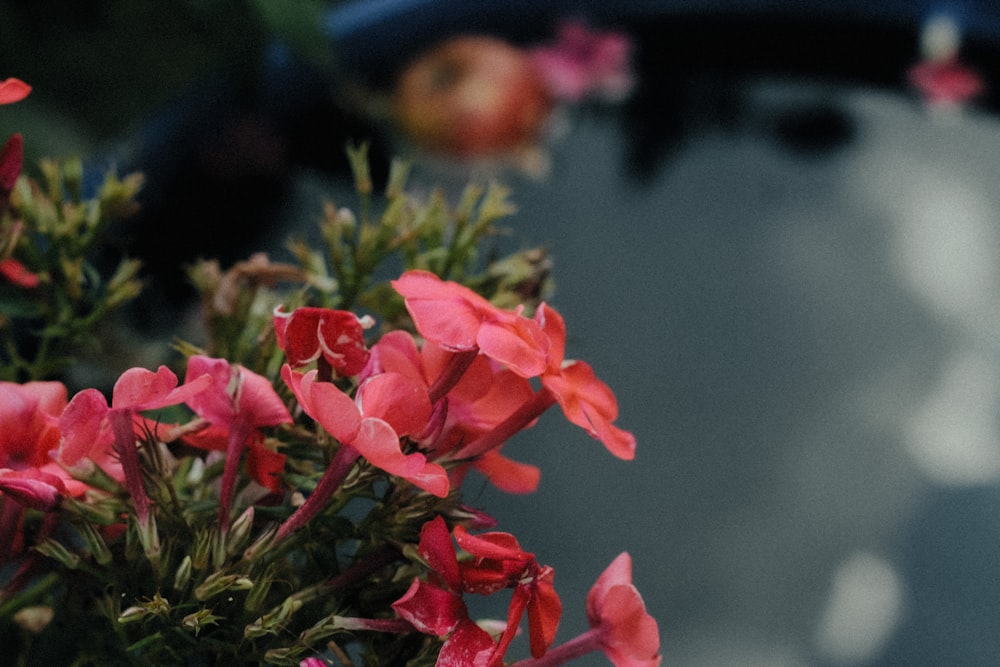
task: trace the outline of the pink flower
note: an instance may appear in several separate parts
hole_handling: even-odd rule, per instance
[[[441,466],[427,462],[426,457],[418,452],[406,454],[401,451],[400,436],[419,434],[426,426],[432,410],[425,388],[399,374],[386,373],[369,378],[359,388],[355,402],[332,383],[319,381],[315,369],[304,374],[292,371],[287,364],[282,369],[282,377],[295,394],[303,410],[339,441],[342,445],[354,448],[372,464],[388,473],[408,480],[417,486],[439,497],[447,496],[449,488],[447,473]]]
[[[211,376],[212,382],[205,390],[191,395],[185,401],[193,411],[213,426],[227,433],[226,458],[220,494],[220,520],[223,526],[228,526],[230,504],[242,453],[249,443],[257,443],[258,448],[266,449],[259,442],[259,432],[261,428],[291,423],[292,418],[283,402],[267,379],[241,366],[234,366],[224,359],[216,359],[194,354],[188,360],[186,382],[191,382],[201,376]],[[264,480],[265,486],[273,487],[277,480]]]
[[[629,38],[622,33],[593,31],[581,22],[569,21],[560,26],[555,44],[533,48],[531,52],[532,62],[546,81],[552,94],[557,98],[570,102],[578,102],[589,96],[599,97],[611,101],[620,101],[628,95],[634,83],[630,60],[632,47]]]
[[[494,429],[531,397],[532,389],[528,380],[492,362],[483,355],[477,355],[467,367],[461,377],[447,393],[439,420],[432,432],[423,434],[418,439],[429,448],[428,455],[432,460],[445,458],[467,443]],[[419,350],[411,334],[401,331],[393,331],[384,335],[372,348],[371,371],[400,373],[429,388],[433,382],[445,372],[453,355],[435,343],[427,342]],[[498,446],[467,463],[459,464],[452,471],[454,485],[459,485],[466,469],[470,466],[478,470],[500,489],[512,493],[529,493],[537,488],[540,475],[538,467],[513,461],[503,456]]]
[[[537,323],[521,315],[521,309],[512,312],[500,309],[472,290],[455,282],[441,280],[438,276],[426,271],[410,270],[391,284],[403,296],[408,310],[419,333],[426,339],[452,352],[479,352],[509,368],[523,377],[535,377],[544,370],[548,344]]]
[[[984,90],[983,80],[976,72],[955,59],[949,59],[944,61],[926,60],[912,67],[908,73],[908,80],[921,94],[925,102],[932,107],[960,106],[979,96]]]
[[[551,307],[542,302],[535,314],[535,319],[546,337],[548,353],[545,368],[540,376],[542,388],[492,431],[467,444],[458,452],[457,456],[477,456],[493,449],[530,424],[555,403],[559,404],[568,420],[584,429],[593,437],[601,441],[610,452],[621,459],[630,460],[634,458],[636,440],[632,434],[613,425],[618,413],[617,401],[609,387],[598,379],[589,364],[581,361],[566,361],[565,356],[566,329],[562,317]]]
[[[140,412],[182,403],[207,388],[212,381],[211,376],[203,375],[179,386],[176,375],[165,366],[161,366],[155,373],[141,368],[132,368],[124,372],[115,383],[110,407],[103,395],[97,389],[86,389],[76,394],[70,401],[59,420],[62,438],[56,459],[63,464],[72,467],[87,459],[99,464],[111,457],[110,446],[120,460],[122,476],[130,493],[137,517],[144,528],[149,515],[149,500],[146,494],[139,465],[134,420]]]
[[[353,376],[361,372],[367,362],[369,353],[364,343],[364,323],[353,312],[311,307],[300,307],[288,314],[277,309],[274,314],[273,321],[279,347],[285,352],[288,363],[295,369],[321,359],[341,376]]]
[[[662,659],[659,653],[660,643],[658,625],[655,619],[647,613],[642,597],[632,582],[632,562],[629,554],[623,551],[599,577],[591,589],[586,600],[587,617],[591,628],[596,631],[600,648],[616,667],[657,667]]]
[[[603,572],[590,590],[586,602],[586,609],[590,629],[564,643],[551,648],[542,656],[516,662],[510,667],[557,667],[595,651],[602,651],[615,667],[658,667],[661,663],[659,632],[656,620],[648,614],[641,596],[632,583],[631,557],[624,551]]]
[[[16,78],[11,77],[7,79],[0,81],[0,105],[14,103],[24,99],[31,91],[31,86]]]
[[[547,335],[550,345],[550,353],[546,369],[541,378],[543,387],[554,395],[568,420],[584,429],[593,437],[601,441],[610,452],[619,458],[629,460],[634,459],[636,442],[632,434],[612,425],[618,415],[617,400],[608,386],[597,378],[589,364],[581,361],[565,361],[566,330],[564,320],[555,310],[543,303],[536,312],[536,319]]]
[[[60,439],[58,419],[67,403],[66,387],[60,382],[30,382],[23,384],[0,381],[0,491],[4,495],[14,498],[23,505],[36,509],[47,510],[53,509],[62,494],[81,495],[87,486],[73,479],[49,458],[49,452],[58,446]]]

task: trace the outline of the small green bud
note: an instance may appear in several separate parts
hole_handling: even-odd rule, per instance
[[[245,638],[257,638],[269,634],[274,634],[287,625],[293,615],[303,604],[301,600],[289,596],[281,604],[259,618],[253,623],[246,625],[244,633]]]
[[[218,621],[223,619],[223,617],[214,615],[211,609],[202,609],[184,617],[181,621],[181,625],[186,629],[193,631],[196,637],[201,629],[209,625],[216,625]]]
[[[70,569],[76,569],[79,567],[81,560],[79,555],[68,550],[63,544],[51,539],[47,539],[35,547],[39,552],[48,557],[52,558]]]
[[[392,159],[386,186],[385,193],[387,198],[392,199],[399,197],[405,194],[405,189],[412,163],[397,157]]]
[[[154,596],[141,604],[148,612],[165,619],[169,617],[172,608],[170,602],[157,591]]]
[[[96,562],[101,565],[108,565],[112,559],[112,554],[106,542],[94,525],[88,522],[80,522],[76,527],[88,550]]]
[[[369,143],[363,143],[356,146],[349,146],[347,149],[348,158],[354,177],[356,190],[362,194],[368,194],[372,192],[373,186],[369,166],[368,153]]]
[[[131,606],[121,612],[118,617],[118,623],[130,623],[143,620],[149,613],[147,609],[142,606],[134,605],[136,606]]]
[[[201,530],[195,534],[194,543],[191,551],[192,563],[194,569],[201,571],[207,569],[210,560],[212,545],[212,530]]]
[[[192,566],[192,560],[190,555],[186,555],[177,569],[175,573],[173,586],[175,590],[180,591],[187,587],[191,579],[193,567]]]
[[[255,516],[254,507],[250,506],[233,522],[225,539],[225,550],[228,556],[232,557],[246,548],[250,540]]]
[[[202,602],[226,591],[235,591],[250,590],[254,587],[251,580],[243,575],[237,574],[227,574],[220,572],[216,572],[204,580],[194,591],[195,598]]]
[[[264,606],[269,592],[279,570],[279,566],[275,563],[271,563],[263,574],[257,577],[253,587],[248,593],[244,601],[244,608],[247,612],[254,613],[258,612]]]

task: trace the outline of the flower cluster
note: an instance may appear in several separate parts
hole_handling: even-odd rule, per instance
[[[504,491],[528,494],[540,484],[540,470],[502,454],[503,445],[554,406],[619,459],[633,459],[636,439],[617,425],[616,397],[586,362],[567,359],[565,320],[545,301],[548,264],[534,250],[516,254],[475,272],[476,246],[510,208],[500,190],[471,189],[454,212],[438,197],[420,204],[402,190],[403,167],[395,166],[383,215],[370,220],[370,186],[363,151],[350,152],[364,212],[361,219],[330,205],[323,223],[326,254],[295,243],[299,264],[275,264],[260,255],[225,272],[209,261],[192,268],[191,276],[203,294],[207,341],[178,343],[183,375],[169,366],[124,368],[108,396],[94,387],[72,391],[58,378],[0,382],[0,641],[23,660],[39,661],[53,645],[75,656],[75,664],[275,664],[279,665],[386,664],[499,667],[560,665],[591,651],[601,651],[618,667],[660,664],[658,628],[632,583],[630,557],[624,552],[601,574],[586,601],[589,631],[559,644],[556,635],[563,607],[554,585],[554,572],[482,511],[462,500],[462,481],[473,469]],[[472,618],[465,595],[493,596],[510,591],[505,613],[495,622]],[[508,653],[526,617],[531,657],[511,663]],[[377,281],[375,269],[387,257],[401,258],[405,268],[395,280]],[[0,101],[11,101],[20,88],[9,80],[0,87]],[[22,213],[23,201],[4,212],[5,222]],[[7,259],[18,263],[18,244]]]

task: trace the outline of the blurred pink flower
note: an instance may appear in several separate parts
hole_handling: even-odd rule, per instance
[[[142,479],[136,446],[135,421],[140,412],[183,403],[192,396],[206,389],[213,379],[206,375],[191,379],[179,387],[176,375],[164,365],[154,372],[139,367],[126,370],[115,383],[110,406],[102,393],[96,389],[84,389],[73,397],[62,414],[59,423],[63,438],[57,453],[57,461],[71,467],[88,458],[99,465],[116,456],[120,463],[121,476],[130,492],[139,523],[145,526],[149,515],[149,502]]]
[[[982,93],[985,87],[980,75],[954,58],[942,61],[926,60],[912,67],[908,73],[908,78],[911,83],[920,93],[925,103],[932,107],[961,106],[974,99]]]
[[[11,77],[7,79],[0,81],[0,104],[8,104],[17,102],[25,98],[31,91],[31,86],[24,82],[16,78]]]
[[[18,260],[11,258],[0,259],[0,274],[10,282],[21,287],[28,288],[32,288],[37,287],[40,283],[40,279],[38,275],[30,271]]]
[[[569,102],[578,102],[588,97],[594,97],[610,101],[622,101],[631,91],[634,84],[634,76],[631,67],[632,44],[627,36],[618,32],[601,32],[592,30],[581,22],[567,21],[560,26],[557,40],[551,44],[533,48],[530,53],[532,60],[556,98]]]

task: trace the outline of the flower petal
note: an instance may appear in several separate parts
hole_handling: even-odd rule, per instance
[[[398,615],[410,623],[421,633],[442,637],[453,631],[461,621],[468,618],[467,608],[460,595],[425,582],[415,578],[410,587],[405,594],[391,605]]]
[[[461,588],[461,575],[450,532],[444,519],[440,515],[425,523],[421,530],[418,551],[419,555],[436,574],[440,576],[449,589],[458,592]]]
[[[365,381],[358,390],[357,401],[365,417],[375,417],[388,422],[399,436],[419,434],[426,428],[433,410],[427,391],[426,385],[398,373],[383,373],[372,377]]]
[[[15,133],[8,139],[0,153],[0,195],[7,195],[12,191],[21,172],[23,164],[23,139],[21,134]]]
[[[17,102],[25,98],[30,93],[32,89],[30,85],[19,79],[11,77],[0,82],[0,104],[8,104]]]
[[[470,620],[465,620],[459,624],[457,628],[445,642],[440,651],[434,667],[492,667],[495,663],[491,660],[495,647],[493,640],[488,633]]]

